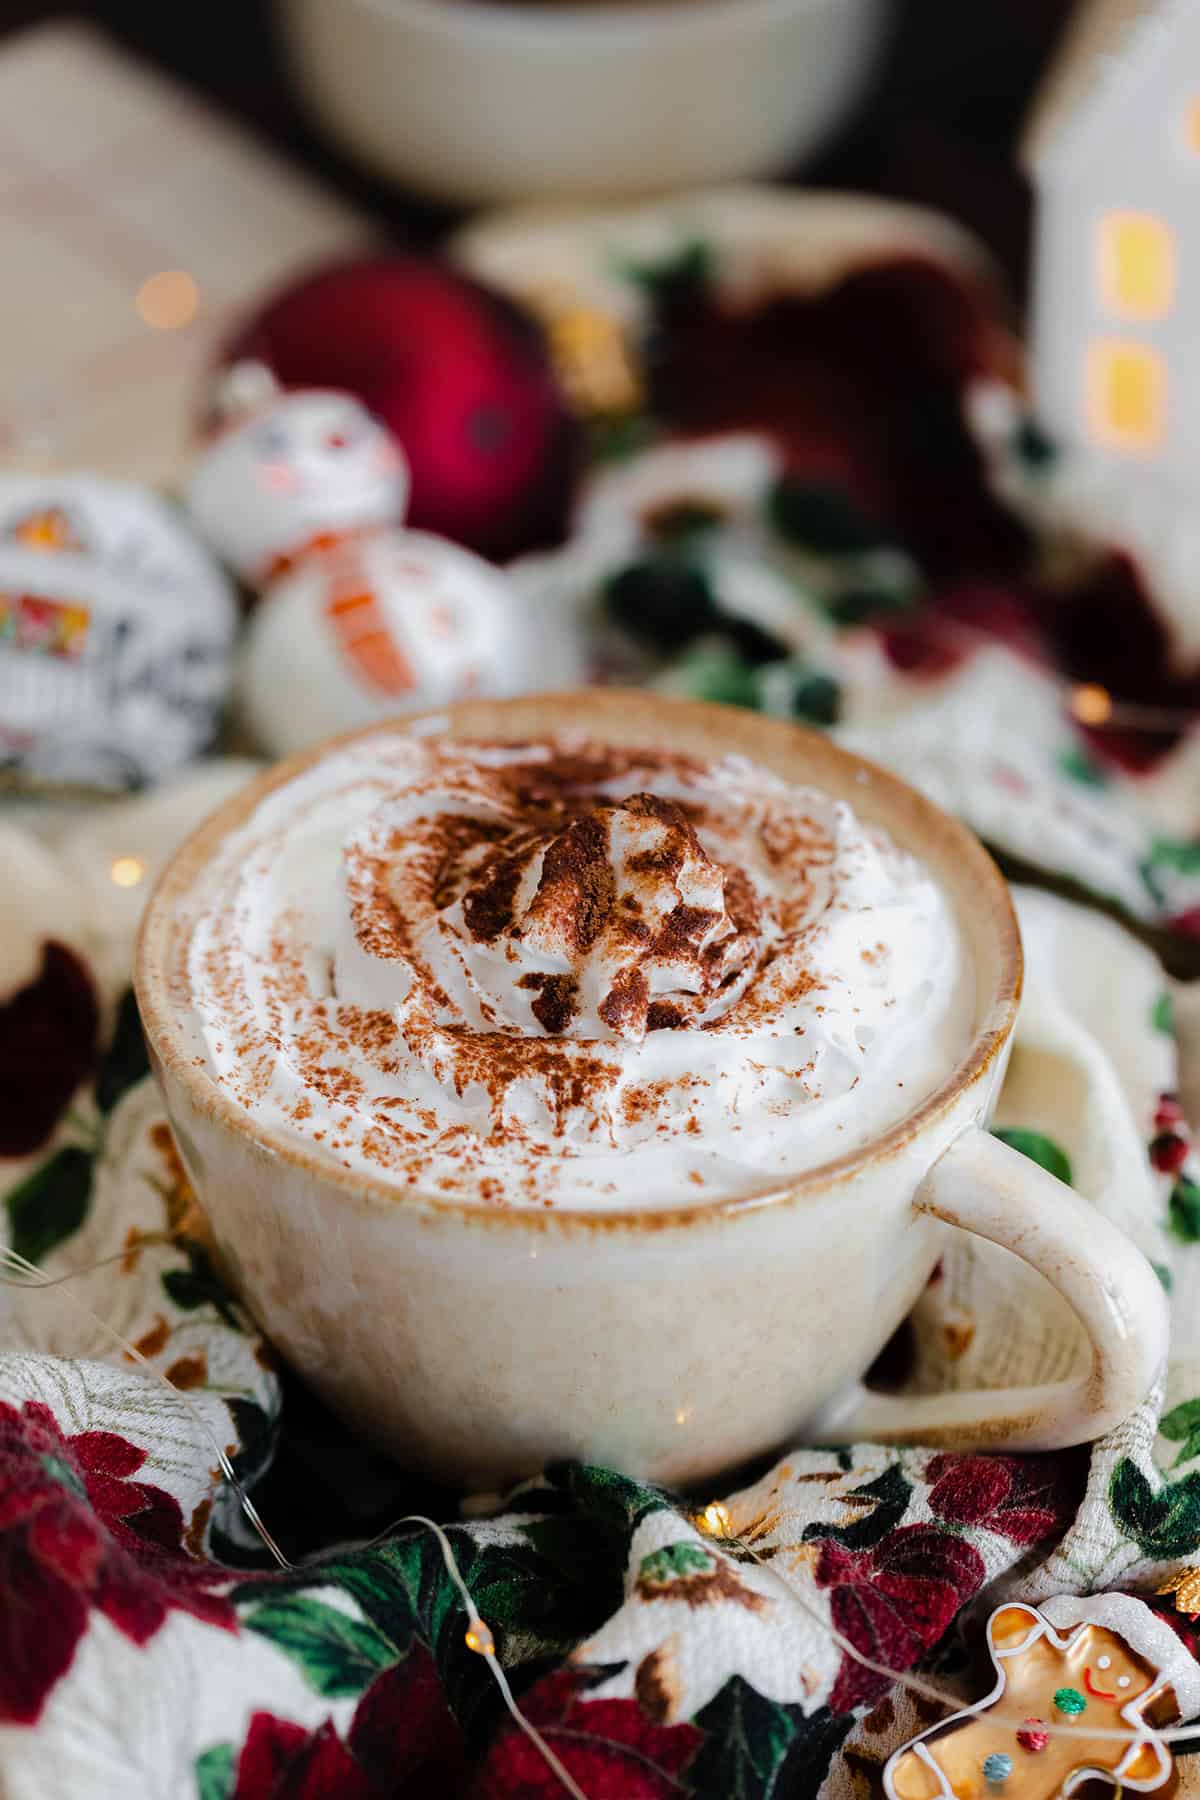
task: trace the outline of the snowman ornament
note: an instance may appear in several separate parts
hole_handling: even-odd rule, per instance
[[[283,756],[328,736],[385,717],[470,696],[511,693],[526,657],[517,600],[501,572],[476,555],[439,537],[401,527],[410,486],[407,465],[395,441],[353,396],[331,391],[279,391],[267,371],[243,364],[230,373],[215,436],[198,460],[186,495],[189,512],[201,534],[259,598],[249,621],[239,674],[239,709],[261,749]]]

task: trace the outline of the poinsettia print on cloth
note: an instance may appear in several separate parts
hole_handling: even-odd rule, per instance
[[[634,1700],[589,1697],[589,1679],[585,1672],[565,1669],[548,1676],[523,1697],[522,1709],[589,1800],[672,1800],[693,1790],[683,1773],[702,1740],[702,1733],[691,1724],[664,1725],[657,1722]],[[558,1800],[563,1792],[562,1782],[527,1735],[512,1723],[503,1726],[492,1746],[472,1794],[472,1800]]]
[[[92,975],[80,956],[63,944],[51,941],[42,946],[39,971],[33,980],[0,1001],[0,1159],[26,1156],[40,1148],[49,1138],[77,1090],[93,1068],[99,1046],[99,1001]]]
[[[0,1404],[0,1721],[35,1724],[51,1686],[68,1669],[92,1607],[100,1611],[133,1643],[146,1644],[162,1624],[170,1607],[179,1606],[212,1623],[232,1628],[235,1616],[229,1604],[211,1591],[224,1579],[220,1568],[189,1559],[182,1547],[183,1519],[178,1503],[160,1488],[133,1479],[146,1462],[146,1452],[115,1433],[92,1431],[66,1436],[46,1405],[28,1400],[21,1408]]]
[[[579,1665],[622,1665],[597,1690],[604,1696],[633,1695],[654,1718],[693,1719],[734,1679],[747,1682],[760,1697],[814,1715],[825,1709],[836,1715],[877,1699],[891,1684],[838,1649],[830,1625],[866,1657],[900,1671],[912,1667],[943,1638],[963,1605],[1037,1544],[1063,1531],[1082,1493],[1085,1469],[1082,1457],[964,1457],[866,1448],[850,1452],[795,1452],[756,1484],[685,1522],[676,1512],[657,1512],[642,1522],[631,1540],[626,1605],[574,1654]]]

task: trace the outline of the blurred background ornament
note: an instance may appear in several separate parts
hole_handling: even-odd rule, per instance
[[[228,345],[227,361],[260,361],[285,388],[341,390],[356,395],[402,444],[411,475],[410,522],[416,528],[437,532],[498,562],[555,540],[562,534],[579,448],[578,432],[536,319],[512,299],[431,258],[388,252],[327,265],[277,292],[246,322]]]
[[[236,609],[230,586],[212,559],[163,501],[140,487],[88,477],[0,476],[0,769],[12,785],[73,784],[121,790],[156,780],[200,754],[214,739],[228,694]]]
[[[256,744],[270,754],[285,755],[328,735],[393,714],[477,694],[498,694],[541,683],[554,647],[553,620],[533,632],[532,618],[500,570],[454,542],[401,527],[409,481],[405,458],[386,429],[350,394],[312,390],[283,393],[236,365],[226,391],[234,407],[220,415],[217,435],[198,460],[187,497],[195,524],[242,578],[263,594],[246,630],[239,679],[240,708]]]

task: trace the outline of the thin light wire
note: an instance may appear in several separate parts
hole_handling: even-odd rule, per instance
[[[505,1672],[497,1659],[492,1633],[480,1616],[455,1560],[452,1546],[446,1533],[435,1521],[422,1515],[404,1515],[395,1524],[417,1523],[428,1528],[438,1540],[447,1574],[460,1595],[468,1615],[468,1644],[483,1657],[499,1688],[507,1708],[514,1721],[532,1743],[573,1800],[589,1800],[542,1735],[521,1711],[513,1695]],[[471,1638],[480,1626],[486,1634],[482,1642],[472,1643]]]
[[[909,1671],[896,1669],[864,1653],[812,1604],[771,1558],[763,1557],[748,1540],[730,1530],[728,1508],[714,1500],[694,1518],[703,1535],[749,1558],[770,1573],[805,1615],[856,1665],[956,1714],[965,1708],[961,1697]],[[522,1713],[495,1653],[493,1634],[480,1615],[456,1561],[450,1541],[444,1529],[426,1515],[403,1515],[364,1548],[384,1540],[398,1526],[411,1523],[427,1528],[437,1539],[447,1574],[462,1601],[468,1620],[468,1642],[483,1658],[517,1727],[528,1737],[572,1800],[589,1800],[536,1727]],[[82,1300],[79,1306],[133,1359],[197,1417],[246,1516],[281,1569],[295,1570],[268,1530],[207,1420],[187,1394],[173,1386],[130,1341]],[[11,1272],[0,1283],[18,1287],[50,1288],[123,1260],[131,1250],[174,1241],[164,1234],[53,1278],[11,1248],[0,1249],[0,1266]],[[1153,1731],[1154,1738],[1163,1744],[1191,1741],[1200,1736],[1200,1723]],[[1127,1729],[1087,1728],[1089,1739],[1134,1744],[1144,1736]],[[990,1710],[989,1720],[1018,1730],[1026,1726],[1027,1718]],[[1043,1721],[1040,1728],[1052,1736],[1080,1736],[1079,1728]]]
[[[123,1249],[87,1265],[81,1265],[54,1277],[47,1276],[35,1265],[26,1265],[34,1269],[39,1279],[35,1280],[24,1278],[10,1281],[6,1285],[52,1288],[93,1273],[136,1256],[144,1249],[175,1246],[179,1241],[176,1233],[143,1233]],[[15,1258],[17,1253],[7,1253]]]
[[[244,1511],[268,1550],[282,1569],[291,1569],[292,1565],[283,1553],[259,1516],[249,1495],[244,1488],[223,1446],[199,1407],[148,1360],[138,1348],[83,1300],[78,1298],[79,1307],[130,1357],[164,1387],[176,1402],[183,1402],[185,1409],[192,1411],[215,1451],[221,1471],[232,1487]],[[4,1248],[0,1253],[0,1265],[21,1277],[15,1281],[11,1273],[6,1279],[8,1285],[46,1287],[92,1272],[93,1268],[105,1266],[119,1258],[111,1257],[89,1268],[75,1270],[66,1276],[55,1278],[45,1276],[38,1266],[10,1248]]]
[[[1084,679],[1070,680],[1045,667],[1042,671],[1058,690],[1066,711],[1078,722],[1090,725],[1102,732],[1113,728],[1162,733],[1186,730],[1200,719],[1200,706],[1172,707],[1117,700],[1104,685]],[[1006,647],[1001,637],[944,615],[936,618],[941,642],[964,651]],[[890,637],[919,637],[927,627],[927,619],[909,621],[899,615],[877,621]]]
[[[844,1654],[861,1667],[893,1682],[910,1692],[946,1708],[949,1713],[960,1713],[968,1708],[963,1699],[911,1672],[893,1669],[863,1652],[814,1606],[771,1560],[762,1556],[744,1539],[732,1534],[715,1532],[705,1521],[711,1509],[706,1509],[696,1520],[705,1534],[745,1554],[775,1577],[808,1618],[818,1626]],[[1144,1741],[1144,1735],[1129,1730],[1087,1727],[1086,1736],[1091,1739],[1129,1744]],[[1200,1735],[1200,1721],[1192,1725],[1152,1731],[1155,1740],[1165,1743],[1191,1740]],[[1028,1724],[1028,1717],[988,1710],[988,1722],[1021,1730]],[[1053,1736],[1081,1736],[1080,1728],[1041,1721],[1038,1728]]]

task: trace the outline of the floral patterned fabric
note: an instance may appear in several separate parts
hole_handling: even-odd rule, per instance
[[[0,1790],[7,1800],[82,1800],[113,1794],[203,1800],[557,1797],[560,1779],[505,1706],[434,1536],[402,1515],[439,1517],[520,1707],[589,1800],[865,1800],[892,1749],[941,1715],[881,1671],[918,1670],[961,1699],[977,1694],[982,1620],[998,1601],[1118,1589],[1144,1596],[1195,1653],[1191,1565],[1200,1562],[1200,1178],[1200,991],[1173,984],[1151,942],[1184,969],[1200,933],[1200,805],[1189,711],[1200,698],[1176,621],[1150,603],[1144,570],[1102,532],[1104,503],[1092,497],[1084,555],[1072,478],[996,383],[995,324],[921,228],[900,257],[861,256],[844,278],[750,311],[729,246],[655,215],[632,244],[591,240],[592,303],[622,321],[624,348],[649,346],[646,409],[604,446],[625,449],[665,423],[705,435],[614,461],[588,484],[570,543],[514,572],[531,591],[577,608],[597,669],[830,727],[963,815],[1013,862],[1101,905],[1020,888],[1027,991],[994,1128],[1125,1229],[1157,1269],[1173,1313],[1170,1365],[1142,1406],[1098,1444],[1058,1455],[951,1455],[922,1448],[801,1446],[716,1493],[672,1495],[596,1467],[557,1466],[503,1499],[434,1493],[357,1444],[276,1361],[228,1291],[151,1085],[127,984],[141,895],[171,843],[248,772],[225,764],[91,820],[0,827],[0,1231],[44,1279],[0,1285]],[[983,1241],[948,1234],[943,1261],[874,1378],[913,1391],[1031,1384],[1071,1376],[1088,1353],[1077,1323],[1036,1275]],[[1078,684],[1169,711],[1132,729],[1071,704]],[[227,1475],[229,1465],[286,1554],[283,1569],[266,1554]],[[141,868],[143,884],[118,893],[108,876],[113,857]],[[575,242],[548,272],[565,281],[582,266]],[[730,241],[750,214],[731,199],[722,229]],[[1186,1744],[1178,1756],[1183,1792],[1200,1787]]]
[[[28,1035],[58,1076],[40,1111],[25,1104],[24,1064],[0,1092],[10,1122],[2,1207],[8,1243],[52,1278],[89,1270],[57,1285],[0,1287],[0,1781],[11,1800],[63,1800],[113,1793],[226,1800],[231,1796],[558,1795],[559,1778],[507,1713],[484,1660],[466,1645],[467,1614],[429,1531],[387,1521],[410,1510],[437,1512],[523,1710],[590,1800],[812,1796],[842,1800],[874,1790],[886,1754],[933,1715],[851,1652],[894,1670],[919,1668],[968,1697],[981,1616],[999,1599],[1117,1586],[1149,1596],[1200,1556],[1200,1359],[1192,1326],[1200,1293],[1200,1171],[1185,1117],[1192,1062],[1180,1067],[1170,985],[1153,953],[1098,913],[1026,888],[1019,895],[1029,988],[995,1129],[1086,1195],[1141,1243],[1170,1291],[1177,1326],[1165,1389],[1093,1449],[1042,1456],[968,1456],[864,1445],[841,1451],[799,1447],[746,1487],[683,1499],[593,1467],[559,1466],[484,1512],[419,1488],[363,1451],[281,1373],[225,1288],[148,1076],[132,1004],[90,961],[100,932],[111,969],[130,921],[93,920],[72,943],[25,947],[30,979],[0,1007],[0,1044]],[[955,1239],[888,1361],[887,1378],[917,1387],[1039,1381],[1066,1373],[1086,1351],[1073,1320],[1033,1274],[978,1240]],[[293,1566],[272,1566],[221,1469],[228,1454]],[[1191,1622],[1159,1597],[1152,1601],[1186,1638]],[[160,805],[180,830],[188,807],[168,794]]]

